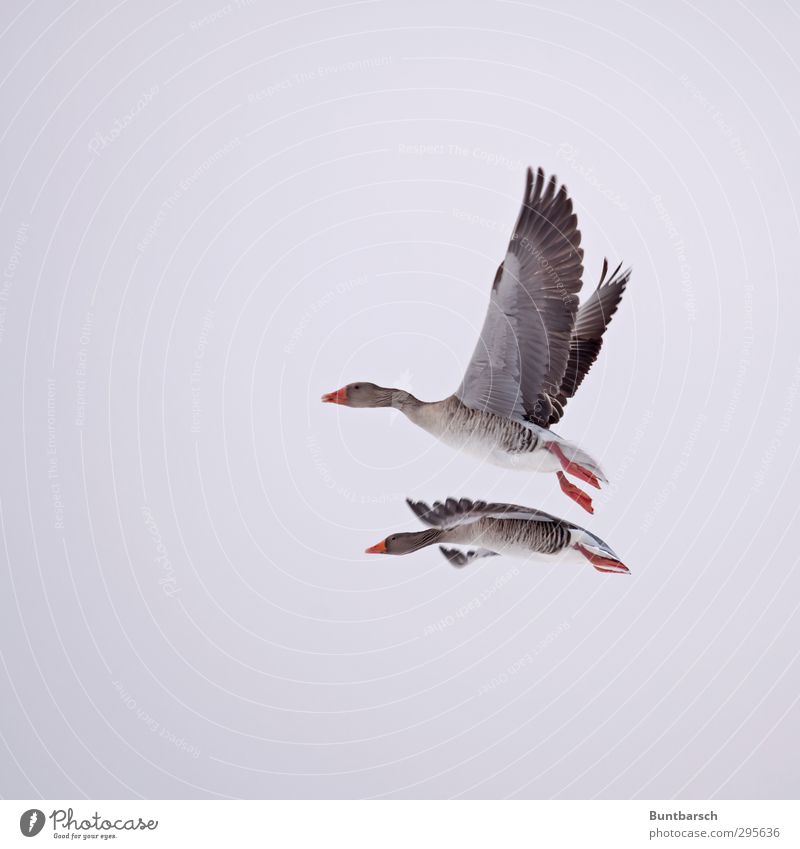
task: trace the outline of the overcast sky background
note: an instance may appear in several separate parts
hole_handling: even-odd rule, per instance
[[[797,798],[799,575],[797,568],[798,309],[798,12],[787,3],[464,2],[118,3],[82,2],[54,11],[42,4],[6,3],[1,39],[0,374],[4,413],[0,419],[0,651],[0,795],[13,798],[250,797]],[[598,363],[557,429],[602,460],[610,480],[591,517],[561,494],[555,477],[502,471],[442,447],[391,410],[348,410],[318,403],[320,394],[357,379],[406,388],[424,400],[440,399],[457,388],[483,319],[490,286],[516,215],[529,163],[567,182],[580,219],[588,288],[596,283],[604,257],[634,266],[632,281]],[[496,558],[456,571],[433,548],[401,559],[361,554],[390,531],[419,527],[403,499],[452,496],[519,502],[570,517],[602,536],[629,564],[631,577]]]

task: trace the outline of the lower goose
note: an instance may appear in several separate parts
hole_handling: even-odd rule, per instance
[[[510,504],[449,498],[443,502],[434,502],[432,507],[423,502],[407,501],[412,510],[429,529],[417,532],[392,534],[368,549],[365,553],[404,555],[438,543],[442,552],[451,564],[460,568],[480,558],[500,554],[551,561],[589,562],[597,571],[605,573],[630,573],[628,569],[610,547],[598,537],[575,524],[533,508]],[[465,551],[448,547],[442,543],[477,547]]]

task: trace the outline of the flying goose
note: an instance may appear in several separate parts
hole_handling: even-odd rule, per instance
[[[557,189],[555,175],[546,180],[541,167],[535,176],[528,168],[523,202],[505,257],[493,280],[488,310],[481,334],[458,391],[441,401],[423,402],[404,390],[383,387],[367,382],[352,383],[322,396],[321,401],[352,407],[394,407],[442,442],[503,467],[557,473],[562,491],[591,513],[593,509],[590,496],[565,477],[565,472],[595,487],[606,481],[598,463],[589,455],[549,429],[560,420],[569,398],[573,397],[601,350],[604,332],[615,312],[630,277],[630,269],[620,273],[621,265],[608,277],[608,262],[604,261],[599,285],[579,309],[578,293],[582,287],[583,254],[576,216],[565,185]]]
[[[610,547],[597,536],[573,523],[536,509],[510,504],[449,498],[443,502],[434,502],[432,507],[423,502],[407,501],[412,510],[429,529],[417,532],[393,534],[367,549],[365,553],[403,555],[437,543],[441,551],[452,565],[462,567],[481,558],[501,554],[550,561],[589,562],[599,572],[629,573],[628,569]],[[479,547],[466,551],[450,548],[452,544]]]

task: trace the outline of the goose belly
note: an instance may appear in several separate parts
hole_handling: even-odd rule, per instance
[[[535,472],[554,472],[560,469],[559,460],[554,454],[544,448],[544,442],[539,438],[534,425],[529,426],[503,422],[514,426],[505,431],[503,427],[481,428],[470,428],[448,427],[435,434],[440,441],[457,450],[502,468]],[[526,436],[525,431],[530,427],[533,431],[531,438]]]
[[[505,556],[527,561],[534,564],[561,565],[586,565],[586,560],[574,548],[566,547],[555,553],[545,553],[537,551],[522,543],[511,541],[501,541],[491,544],[487,541],[480,545]]]
[[[561,466],[557,457],[540,444],[536,449],[523,453],[510,452],[501,448],[496,448],[487,459],[494,465],[509,469],[536,472],[556,472],[560,470]]]

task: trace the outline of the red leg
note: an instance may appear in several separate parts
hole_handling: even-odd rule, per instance
[[[619,561],[601,556],[590,551],[579,543],[575,543],[575,548],[585,557],[591,562],[595,569],[601,572],[612,573],[629,573],[629,569],[624,564]]]
[[[567,479],[563,472],[558,471],[557,474],[562,491],[582,507],[583,509],[592,514],[594,513],[591,497],[578,487]]]
[[[550,442],[546,446],[560,461],[564,471],[593,486],[599,489],[600,485],[598,478],[589,470],[567,459],[559,445],[555,442]]]

